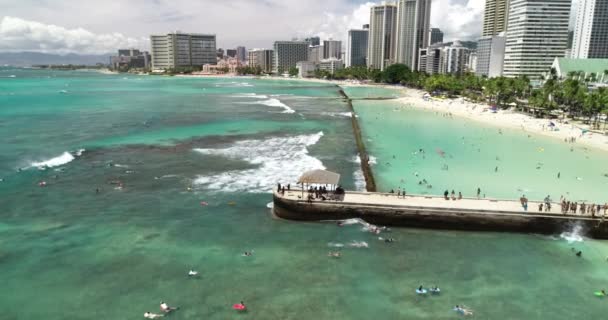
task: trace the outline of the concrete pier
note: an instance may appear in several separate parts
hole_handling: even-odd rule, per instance
[[[364,192],[347,192],[337,200],[307,200],[309,193],[296,190],[286,191],[284,196],[275,190],[273,194],[274,212],[277,216],[287,219],[313,221],[361,218],[370,223],[386,226],[399,226],[440,229],[484,231],[538,233],[549,234],[562,232],[571,229],[573,225],[580,225],[586,234],[595,238],[608,239],[608,223],[604,222],[603,211],[593,217],[589,214],[562,214],[559,203],[552,203],[550,212],[538,212],[539,202],[529,202],[528,211],[524,211],[518,200],[477,199],[465,198],[461,200],[446,200],[442,197],[409,195],[399,197],[395,194]]]

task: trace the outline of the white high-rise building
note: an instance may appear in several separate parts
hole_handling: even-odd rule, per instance
[[[339,59],[341,58],[342,48],[342,43],[341,41],[333,40],[329,39],[331,40],[327,40],[323,41],[323,59],[329,59],[334,58]]]
[[[170,69],[178,67],[201,67],[206,64],[216,65],[216,36],[208,34],[189,34],[176,32],[165,35],[150,35],[152,62],[152,68],[156,70],[163,69]]]
[[[273,68],[273,73],[281,73],[288,72],[291,67],[296,67],[297,62],[304,61],[308,61],[308,54],[309,42],[305,41],[276,41],[274,44],[274,56],[272,68]]]
[[[571,0],[511,0],[509,6],[503,75],[508,77],[525,76],[532,78],[538,78],[549,71],[555,57],[563,57],[567,46],[568,38],[568,29]]]
[[[486,36],[479,39],[477,47],[477,59],[475,71],[476,75],[481,76],[485,76],[489,78],[502,76],[505,48],[505,37],[503,32],[495,36]]]
[[[583,59],[592,58],[608,58],[608,1],[604,0],[579,0],[571,53],[571,57]]]
[[[347,52],[345,58],[346,67],[357,66],[366,66],[368,45],[369,30],[365,28],[363,29],[353,29],[348,31],[348,41]]]
[[[254,67],[260,67],[263,72],[268,73],[272,72],[273,50],[265,49],[253,49],[248,52],[248,62],[249,66]]]
[[[320,45],[310,45],[308,49],[308,61],[319,64],[318,63],[323,59],[323,49],[324,47]]]
[[[413,70],[417,70],[418,55],[419,49],[425,47],[429,41],[430,16],[431,0],[400,0],[397,2],[396,37],[395,54],[395,62],[405,64]]]
[[[238,46],[236,49],[236,58],[237,58],[239,62],[243,62],[247,60],[247,51],[246,47],[242,46]]]
[[[440,73],[457,74],[462,74],[466,72],[470,54],[471,50],[463,46],[460,41],[455,41],[451,46],[443,48],[442,56],[440,62]]]
[[[368,59],[367,63],[368,67],[383,70],[387,66],[394,62],[394,53],[396,25],[396,19],[397,7],[392,4],[385,4],[381,5],[372,6],[370,12],[370,28],[368,42]]]

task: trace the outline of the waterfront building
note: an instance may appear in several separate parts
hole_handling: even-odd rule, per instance
[[[575,28],[573,36],[571,55],[572,58],[608,58],[608,1],[604,0],[579,0],[576,18]]]
[[[476,72],[477,62],[477,51],[472,51],[474,50],[470,51],[470,52],[466,66],[466,71],[464,71],[470,73],[474,73]]]
[[[370,23],[368,43],[367,65],[371,68],[383,70],[394,61],[396,22],[397,7],[393,4],[384,4],[372,6],[370,12]]]
[[[272,73],[273,54],[273,50],[265,49],[254,49],[249,51],[248,56],[248,62],[249,66],[254,67],[259,67],[263,72],[268,73]]]
[[[397,3],[396,26],[396,40],[394,48],[394,52],[395,62],[405,64],[413,70],[417,70],[418,55],[419,49],[427,46],[429,37],[430,14],[431,0],[399,0]]]
[[[461,75],[467,71],[467,65],[471,51],[469,48],[463,46],[460,41],[454,41],[452,45],[447,47],[444,47],[441,53],[440,66],[440,72],[444,73]]]
[[[443,33],[439,28],[430,28],[429,30],[428,45],[426,46],[430,46],[437,43],[442,43],[444,34]]]
[[[315,71],[317,68],[317,64],[313,62],[307,61],[301,61],[296,63],[296,67],[298,70],[298,77],[300,78],[304,78],[313,76]]]
[[[313,46],[309,46],[308,51],[308,61],[313,62],[318,64],[323,58],[323,46],[317,45]]]
[[[217,59],[216,42],[216,36],[209,34],[190,34],[177,32],[164,35],[150,35],[151,42],[152,68],[156,70],[165,69],[170,69],[178,67],[201,67],[206,64],[216,64]]]
[[[342,43],[341,41],[333,40],[329,39],[331,40],[327,40],[323,41],[323,59],[327,59],[334,58],[339,59],[341,58],[342,48]]]
[[[477,60],[475,74],[479,76],[484,76],[489,78],[498,77],[502,75],[505,50],[505,37],[503,32],[498,35],[481,37],[478,41],[477,52]]]
[[[365,66],[367,63],[367,56],[368,44],[369,30],[365,28],[361,29],[352,29],[348,31],[348,36],[347,51],[345,57],[345,61],[346,67],[357,66]]]
[[[585,59],[563,58],[555,58],[551,68],[554,68],[558,77],[564,79],[572,72],[576,72],[579,79],[582,80],[589,78],[595,79],[596,80],[591,82],[599,82],[604,83],[608,82],[608,74],[604,71],[608,70],[608,59],[591,58]]]
[[[527,76],[531,78],[538,78],[550,70],[551,65],[556,57],[563,57],[567,44],[569,19],[571,0],[511,0],[509,6],[508,23],[506,36],[505,55],[503,69],[503,75],[508,77]]]
[[[296,66],[297,62],[304,61],[308,61],[308,51],[309,43],[305,41],[276,41],[274,44],[273,73],[283,73],[289,71],[289,69]]]
[[[314,37],[306,38],[305,41],[309,43],[310,46],[319,46],[320,44],[320,37],[316,36]]]
[[[509,9],[509,0],[486,0],[484,13],[483,22],[482,36],[493,36],[498,34],[507,30],[508,19]]]
[[[237,53],[237,50],[235,49],[227,49],[226,52],[226,56],[231,57],[236,57]]]
[[[136,49],[118,49],[118,56],[110,56],[110,67],[115,70],[126,70],[134,68],[141,69],[149,69],[151,62],[151,55],[147,52]]]
[[[245,47],[243,46],[238,46],[236,49],[236,58],[241,62],[245,62],[247,59],[247,51]]]
[[[223,74],[228,73],[232,74],[236,73],[237,69],[244,66],[237,58],[229,57],[218,60],[216,64],[206,64],[202,66],[201,74]]]
[[[419,49],[419,61],[420,61],[417,71],[424,72],[430,75],[441,73],[442,58],[444,57],[443,52],[444,45],[440,43],[426,48]]]
[[[327,71],[332,74],[334,74],[336,70],[344,69],[344,65],[343,60],[334,58],[329,58],[331,59],[326,59],[321,61],[319,64],[318,69],[323,71]]]
[[[218,48],[217,51],[217,57],[218,59],[222,59],[224,56],[224,50],[222,48]]]

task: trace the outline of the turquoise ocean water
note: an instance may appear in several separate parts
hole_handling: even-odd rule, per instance
[[[245,79],[204,79],[109,75],[88,72],[57,72],[0,68],[0,211],[0,319],[139,319],[147,311],[158,312],[159,300],[181,308],[169,317],[175,319],[457,319],[453,305],[468,305],[479,319],[545,319],[602,318],[608,301],[594,297],[592,292],[608,287],[606,273],[608,250],[605,242],[589,240],[569,242],[558,235],[551,236],[396,229],[387,235],[398,241],[388,245],[355,224],[340,228],[331,223],[299,223],[274,219],[267,205],[271,200],[268,190],[278,182],[293,182],[304,169],[325,168],[339,172],[346,188],[363,188],[348,110],[336,86],[292,81]],[[441,193],[445,187],[469,193],[480,184],[489,197],[516,197],[522,189],[533,197],[566,192],[583,199],[599,201],[608,186],[599,173],[606,168],[606,154],[576,146],[574,153],[559,142],[504,130],[500,137],[495,129],[457,119],[445,119],[423,111],[401,110],[390,102],[357,101],[355,105],[370,152],[377,159],[373,169],[381,189],[387,190],[401,184],[412,192]],[[399,92],[381,89],[345,88],[354,97],[393,96]],[[443,291],[439,297],[420,297],[413,293],[418,285],[439,285]],[[241,300],[250,307],[248,313],[236,314],[230,307]],[[419,187],[414,172],[434,185],[433,189]],[[340,260],[326,257],[329,250],[342,250]],[[185,276],[191,267],[201,273],[195,280]],[[570,248],[583,249],[583,259],[575,258]],[[411,154],[420,148],[427,151],[424,160]],[[368,248],[348,246],[354,241],[368,243]],[[435,148],[443,149],[449,158],[438,158]],[[254,251],[252,257],[242,257],[243,251]],[[493,170],[499,156],[499,173]]]

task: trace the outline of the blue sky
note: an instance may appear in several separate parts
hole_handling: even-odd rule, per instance
[[[270,47],[273,41],[316,35],[326,38],[345,39],[348,28],[358,28],[369,20],[369,6],[381,1],[349,0],[127,0],[0,0],[0,51],[23,51],[103,53],[125,46],[146,47],[148,36],[154,33],[165,33],[176,30],[188,32],[217,33],[218,46],[224,48],[242,45],[249,47]],[[446,40],[462,39],[476,39],[481,31],[481,22],[485,0],[433,0],[431,25],[443,29]]]

